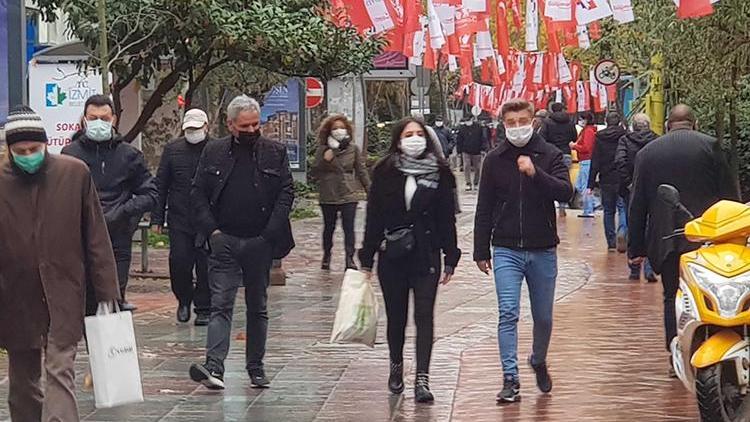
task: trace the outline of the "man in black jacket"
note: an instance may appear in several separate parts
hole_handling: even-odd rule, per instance
[[[504,377],[504,386],[497,398],[499,402],[515,402],[520,398],[519,391],[517,348],[517,324],[519,319],[521,286],[523,279],[527,279],[534,322],[533,354],[528,358],[536,374],[537,384],[544,393],[552,390],[552,382],[546,368],[546,357],[552,330],[554,294],[557,272],[556,246],[560,243],[557,233],[554,201],[565,202],[573,196],[573,190],[562,153],[535,133],[532,124],[534,117],[533,105],[524,100],[514,100],[502,105],[502,116],[506,130],[507,142],[490,151],[484,163],[475,218],[474,237],[474,258],[480,270],[487,274],[494,268],[499,310],[498,338]]]
[[[97,189],[115,256],[121,295],[120,309],[131,311],[137,309],[125,300],[132,253],[132,238],[144,213],[151,210],[155,204],[158,194],[153,178],[147,166],[142,152],[122,140],[114,129],[116,122],[112,100],[108,96],[94,95],[86,101],[84,109],[84,129],[73,135],[73,142],[62,150],[62,154],[75,157],[85,162],[88,166]],[[87,300],[88,314],[96,310],[90,308],[95,302]]]
[[[561,103],[553,103],[550,107],[551,113],[549,117],[545,119],[539,130],[539,134],[549,143],[555,146],[562,152],[565,165],[570,170],[572,163],[572,154],[570,146],[570,142],[576,142],[578,135],[576,127],[570,115],[565,112],[565,106]],[[565,216],[568,203],[560,202],[560,216]]]
[[[696,119],[690,107],[679,104],[671,110],[668,122],[668,133],[645,146],[636,156],[632,195],[630,204],[629,255],[633,263],[641,263],[647,255],[656,273],[661,274],[664,291],[664,322],[666,338],[665,346],[668,351],[676,334],[675,298],[679,283],[679,259],[681,254],[696,249],[699,245],[691,244],[681,237],[664,238],[683,225],[688,219],[657,196],[657,188],[662,184],[672,185],[680,191],[682,204],[695,216],[701,215],[712,205],[722,199],[738,200],[738,191],[720,144],[717,140],[697,131]]]
[[[209,139],[208,132],[208,118],[205,112],[199,109],[192,109],[185,113],[182,127],[184,135],[166,145],[162,154],[156,180],[159,193],[158,202],[151,215],[151,223],[154,231],[161,234],[165,221],[165,210],[167,211],[168,231],[170,243],[169,266],[172,291],[178,301],[177,320],[184,323],[190,320],[190,307],[194,302],[196,315],[195,326],[204,326],[208,324],[210,312],[210,291],[208,285],[207,262],[204,249],[196,244],[196,232],[191,222],[190,190],[192,181],[202,152]],[[193,283],[193,269],[196,273],[196,284]]]
[[[615,159],[616,166],[620,177],[620,195],[625,201],[625,212],[628,213],[630,194],[633,177],[635,159],[638,152],[649,143],[656,139],[659,136],[651,130],[650,123],[650,118],[645,113],[639,113],[633,116],[632,123],[632,131],[621,137],[619,141]],[[646,260],[643,265],[646,279],[650,282],[654,282],[658,281],[648,260]],[[640,266],[631,265],[630,280],[640,280]]]
[[[622,253],[626,252],[626,246],[627,222],[625,212],[625,199],[620,196],[620,178],[615,161],[615,157],[619,141],[627,133],[618,114],[613,112],[606,115],[607,128],[597,132],[592,159],[588,183],[589,195],[596,185],[598,175],[598,183],[601,191],[602,205],[604,209],[604,229],[608,248],[611,252],[616,249]],[[619,225],[615,227],[615,214],[618,214]]]
[[[294,246],[289,217],[294,198],[293,183],[285,145],[262,137],[260,131],[260,105],[253,99],[242,94],[232,100],[227,109],[227,123],[231,136],[207,144],[198,165],[191,194],[196,229],[208,242],[211,252],[209,259],[209,283],[211,291],[211,314],[208,326],[206,364],[194,364],[190,369],[190,378],[212,389],[224,389],[224,362],[228,354],[235,297],[239,287],[244,286],[247,311],[246,336],[246,368],[253,387],[264,388],[270,385],[264,370],[263,358],[265,354],[268,325],[267,296],[272,260],[285,257]]]
[[[465,174],[466,190],[470,191],[479,186],[480,178],[480,172],[482,160],[482,154],[488,150],[488,140],[485,129],[477,122],[469,120],[464,121],[459,129],[456,141],[458,150],[463,154],[463,169]]]
[[[433,128],[440,142],[444,158],[448,161],[450,161],[450,157],[453,153],[455,148],[455,140],[453,135],[450,129],[445,126],[443,116],[437,116],[434,123]]]

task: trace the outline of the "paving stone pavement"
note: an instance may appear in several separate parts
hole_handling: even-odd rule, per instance
[[[321,221],[314,219],[293,224],[298,246],[283,263],[288,273],[287,285],[270,287],[270,325],[266,366],[274,386],[267,391],[253,390],[244,371],[244,303],[239,296],[233,327],[233,343],[227,363],[227,390],[214,393],[192,383],[187,376],[188,365],[203,359],[205,329],[174,322],[175,301],[165,279],[134,280],[129,299],[139,307],[135,320],[146,403],[114,409],[94,409],[92,393],[78,390],[81,418],[91,421],[422,421],[534,420],[538,421],[695,420],[695,402],[679,383],[666,378],[666,355],[662,343],[660,299],[661,286],[627,282],[624,256],[605,252],[600,219],[583,221],[571,216],[561,222],[560,272],[550,364],[556,387],[551,397],[537,394],[529,370],[522,368],[523,402],[513,407],[497,407],[494,398],[501,380],[496,341],[496,300],[493,280],[478,272],[471,260],[473,213],[477,193],[460,193],[464,212],[458,216],[459,236],[464,257],[451,284],[440,289],[436,307],[435,344],[430,378],[437,401],[432,405],[415,405],[411,389],[413,374],[409,376],[405,395],[393,398],[386,391],[388,363],[384,313],[382,309],[376,346],[372,349],[357,345],[332,345],[328,342],[344,267],[341,235],[337,232],[336,255],[331,273],[319,270]],[[519,330],[521,352],[528,350],[531,325],[525,291],[523,317]],[[166,251],[152,251],[151,262],[155,275],[166,275]],[[413,372],[414,330],[410,322],[406,352],[406,371]],[[79,388],[88,363],[83,346],[76,365]],[[0,421],[8,418],[6,402],[0,402]],[[0,382],[0,397],[7,398],[7,380]],[[360,240],[364,214],[361,206],[358,223]],[[0,358],[0,374],[6,374],[6,361]]]

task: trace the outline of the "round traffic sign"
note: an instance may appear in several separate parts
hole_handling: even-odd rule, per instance
[[[482,110],[480,106],[479,105],[475,105],[471,108],[471,112],[473,116],[478,117],[482,112]]]
[[[597,82],[601,84],[606,86],[610,86],[615,84],[619,81],[620,77],[620,71],[619,66],[612,60],[606,59],[601,61],[594,67],[594,74]]]
[[[318,106],[322,103],[324,98],[324,94],[323,83],[319,79],[311,77],[307,77],[305,80],[306,86],[306,108],[314,108]]]

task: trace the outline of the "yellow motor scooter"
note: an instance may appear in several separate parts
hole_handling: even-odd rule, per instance
[[[747,241],[750,236],[750,206],[731,201],[719,201],[696,220],[680,202],[679,192],[673,186],[661,185],[658,190],[659,197],[691,220],[682,230],[678,230],[674,235],[683,235],[690,241],[703,244],[702,248],[682,255],[680,262],[680,286],[675,301],[678,334],[671,344],[674,371],[688,389],[696,394],[702,421],[737,421],[741,419],[742,406],[750,384],[750,334],[748,328],[750,324],[750,248]]]

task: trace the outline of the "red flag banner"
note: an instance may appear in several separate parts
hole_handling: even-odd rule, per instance
[[[711,0],[680,0],[679,3],[677,13],[678,18],[683,19],[696,18],[706,16],[712,14],[714,11],[713,5]]]

